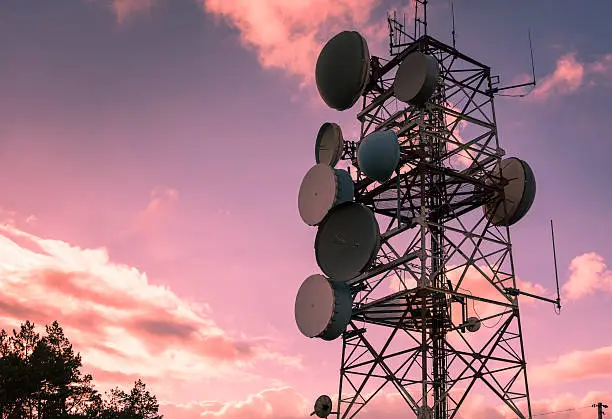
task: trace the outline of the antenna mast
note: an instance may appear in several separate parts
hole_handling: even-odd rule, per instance
[[[456,41],[455,34],[456,36],[455,25],[455,20],[454,7],[453,0],[450,0],[451,9],[452,21],[452,43],[453,49],[456,49]]]
[[[604,414],[605,416],[604,409],[608,408],[609,407],[601,402],[592,405],[592,407],[596,407],[598,410],[598,419],[603,419]]]
[[[456,50],[453,2],[453,46],[427,35],[427,0],[415,0],[414,32],[406,28],[404,15],[401,24],[395,13],[388,15],[390,60],[370,56],[366,40],[356,31],[343,31],[331,39],[320,52],[316,68],[317,88],[327,106],[342,112],[363,101],[357,117],[362,129],[358,141],[345,141],[339,124],[327,122],[321,126],[315,142],[316,165],[307,172],[300,188],[298,206],[303,222],[316,227],[315,256],[322,273],[307,277],[297,294],[295,309],[296,323],[304,336],[326,340],[342,339],[342,349],[337,407],[333,408],[330,396],[319,397],[312,415],[345,419],[357,417],[384,387],[391,388],[418,419],[456,419],[466,401],[475,394],[495,396],[514,418],[532,418],[518,296],[530,296],[560,306],[559,290],[556,301],[520,291],[517,287],[509,229],[527,214],[535,198],[535,176],[526,161],[506,156],[497,137],[494,95],[505,88],[495,88],[490,67]],[[355,180],[347,171],[334,168],[341,158],[354,166]]]

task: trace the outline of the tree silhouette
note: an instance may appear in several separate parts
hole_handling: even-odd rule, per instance
[[[68,419],[86,418],[97,419],[162,419],[158,412],[159,406],[155,397],[148,392],[144,383],[139,378],[129,394],[116,387],[107,394],[107,401],[94,389],[91,375],[81,374],[82,360],[80,354],[75,354],[71,343],[65,336],[57,321],[46,327],[46,335],[41,338],[30,321],[26,321],[20,328],[19,333],[14,329],[11,337],[3,328],[0,334],[0,419],[53,419],[57,418]]]

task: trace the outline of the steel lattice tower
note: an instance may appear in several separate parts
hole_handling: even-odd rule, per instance
[[[352,319],[343,337],[337,418],[352,418],[359,414],[384,386],[392,385],[417,417],[443,419],[459,417],[460,408],[476,387],[485,388],[519,418],[532,418],[509,228],[495,226],[487,219],[482,208],[491,203],[491,197],[504,188],[491,174],[505,154],[499,146],[494,103],[497,81],[487,66],[426,34],[426,1],[418,0],[414,37],[397,20],[389,17],[391,60],[371,57],[372,74],[363,98],[363,106],[357,117],[361,125],[361,139],[376,130],[391,129],[397,133],[401,147],[400,166],[390,181],[377,185],[358,169],[357,142],[346,142],[343,157],[356,168],[356,200],[374,210],[381,228],[382,245],[372,269],[351,281],[354,298]],[[421,108],[398,102],[392,94],[393,74],[402,60],[415,50],[435,57],[441,68],[434,96]],[[470,324],[469,317],[479,317],[479,322]],[[471,279],[479,289],[466,285]]]

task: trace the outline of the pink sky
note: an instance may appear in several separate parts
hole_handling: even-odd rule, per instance
[[[321,122],[338,121],[349,139],[357,137],[356,107],[341,114],[326,108],[313,87],[314,62],[323,43],[338,30],[357,29],[366,36],[373,54],[387,54],[386,10],[408,10],[406,1],[356,0],[89,0],[59,0],[39,7],[15,1],[0,5],[0,175],[0,327],[13,329],[28,318],[41,326],[59,320],[100,389],[130,385],[140,376],[157,396],[166,418],[290,419],[307,417],[318,394],[337,394],[340,343],[309,340],[300,334],[292,316],[295,295],[304,278],[318,272],[312,247],[315,231],[302,223],[297,211],[297,193],[302,177],[314,163],[313,142]],[[583,419],[594,417],[593,402],[612,402],[612,247],[612,194],[609,187],[612,119],[612,47],[608,44],[610,5],[602,0],[577,11],[574,2],[521,2],[517,7],[478,0],[455,4],[458,48],[493,67],[505,82],[524,81],[530,71],[526,27],[533,29],[538,87],[525,99],[497,99],[496,110],[502,147],[531,164],[538,182],[538,195],[529,215],[512,229],[516,270],[522,289],[554,298],[554,277],[548,220],[554,218],[564,307],[561,317],[554,314],[551,305],[523,299],[521,308],[533,413],[578,409],[542,417]],[[391,392],[373,403],[362,418],[405,418],[406,405]],[[450,36],[448,2],[431,1],[430,33],[447,43]],[[507,418],[488,398],[473,395],[462,410],[463,418]]]

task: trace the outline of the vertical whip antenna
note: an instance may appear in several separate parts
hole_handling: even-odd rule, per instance
[[[454,5],[452,0],[450,0],[451,9],[452,23],[452,33],[451,31],[452,37],[452,45],[455,50],[456,48],[456,41],[455,20],[454,9]]]
[[[556,285],[557,295],[556,304],[557,308],[559,311],[561,310],[560,297],[559,283],[558,274],[557,262],[556,253],[555,243],[554,232],[553,220],[552,219],[550,220],[552,240],[553,254],[555,273]]]
[[[533,84],[535,87],[536,83],[535,69],[534,60],[533,51],[531,35],[530,29],[528,29],[529,44],[530,48],[531,63],[532,71]]]

